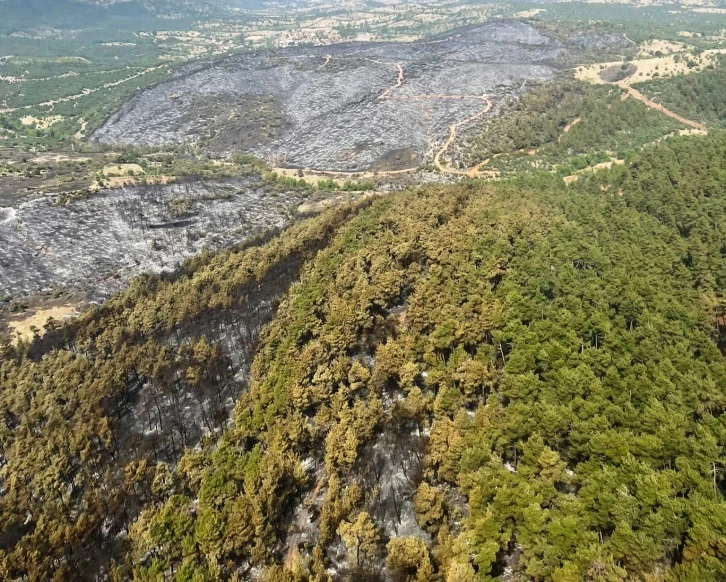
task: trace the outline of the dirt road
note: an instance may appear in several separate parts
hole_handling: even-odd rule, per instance
[[[381,94],[378,98],[383,100],[477,100],[484,103],[485,107],[477,113],[458,123],[451,125],[449,129],[449,136],[441,148],[434,156],[434,164],[440,172],[449,174],[476,177],[480,174],[480,169],[486,162],[481,163],[466,170],[458,170],[450,169],[441,163],[441,158],[456,138],[458,129],[484,115],[492,109],[492,102],[484,96],[470,95],[439,94],[394,96],[393,92],[402,86],[405,80],[403,66],[399,63],[394,63],[398,71],[398,77],[396,83]]]
[[[441,156],[444,155],[457,136],[457,129],[479,118],[491,110],[492,104],[486,97],[464,96],[461,98],[481,100],[485,105],[484,109],[472,116],[456,124],[450,126],[450,134],[440,150],[435,154],[434,163],[440,172],[457,175],[464,175],[470,177],[476,177],[480,175],[480,169],[488,160],[465,170],[458,170],[448,168],[441,163]]]
[[[451,170],[441,163],[441,158],[456,138],[458,129],[484,115],[492,109],[492,102],[483,95],[432,94],[410,95],[394,95],[395,91],[404,85],[405,79],[404,69],[402,63],[368,58],[365,60],[378,64],[395,66],[398,74],[395,83],[378,96],[378,100],[387,101],[422,100],[477,100],[485,104],[484,108],[472,116],[460,122],[450,126],[448,138],[434,156],[434,165],[443,173],[457,175],[465,175],[471,177],[477,177],[483,174],[493,175],[497,172],[484,172],[479,169],[489,161],[488,159],[467,170]],[[339,176],[355,174],[360,177],[367,177],[367,175],[374,175],[372,172],[347,172],[316,170],[306,170],[306,174],[313,174]],[[393,175],[415,171],[418,168],[409,168],[403,170],[383,171],[377,172],[375,175]],[[341,59],[341,57],[334,57],[326,54],[325,61],[317,70],[323,69],[333,59]]]
[[[333,57],[330,55],[326,55],[325,58],[325,62],[316,69],[318,71],[319,71],[326,67],[330,61]]]
[[[563,128],[563,132],[558,137],[558,143],[560,143],[564,134],[569,133],[570,130],[581,121],[581,117],[578,117],[567,123],[565,127]]]
[[[391,92],[398,88],[402,86],[404,81],[404,73],[402,65],[399,63],[394,63],[398,70],[398,77],[395,85],[394,85],[382,93],[378,98],[382,100],[391,98],[389,96]],[[379,63],[379,61],[371,61],[374,62]]]
[[[648,107],[657,111],[695,129],[699,133],[706,134],[707,130],[706,126],[702,124],[684,117],[651,100],[623,80],[616,83],[617,85],[635,99],[641,102]]]

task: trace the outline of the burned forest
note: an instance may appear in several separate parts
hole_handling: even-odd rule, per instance
[[[388,1],[72,0],[0,1],[0,174],[0,581],[121,582],[714,582],[726,580],[726,138],[723,99],[726,17],[713,3]]]

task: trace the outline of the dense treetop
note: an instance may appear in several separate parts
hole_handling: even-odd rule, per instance
[[[423,187],[324,213],[259,246],[200,257],[171,279],[140,278],[125,292],[33,346],[6,347],[1,367],[0,572],[6,579],[79,579],[101,573],[140,580],[286,580],[373,579],[462,581],[489,580],[718,580],[726,577],[726,416],[726,364],[721,349],[726,237],[726,134],[715,132],[706,137],[672,138],[629,156],[626,164],[586,176],[568,187],[554,174],[538,173],[510,182]],[[234,400],[233,423],[225,420]]]

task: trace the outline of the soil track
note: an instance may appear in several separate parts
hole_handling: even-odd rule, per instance
[[[441,157],[446,152],[457,136],[457,129],[479,118],[491,110],[492,102],[484,96],[447,94],[415,95],[391,96],[392,92],[401,87],[405,81],[403,66],[399,63],[394,63],[398,70],[398,77],[397,82],[378,97],[381,100],[465,100],[469,99],[482,101],[485,105],[482,110],[464,120],[449,127],[449,136],[441,148],[434,156],[434,164],[440,172],[449,174],[475,177],[479,175],[481,166],[488,162],[487,160],[466,170],[456,170],[448,168],[441,163]],[[381,61],[372,61],[378,63]]]
[[[579,116],[568,123],[566,125],[563,129],[563,133],[558,136],[558,143],[560,143],[564,134],[569,133],[570,130],[582,120]]]
[[[459,170],[448,168],[441,163],[441,155],[442,157],[456,138],[457,134],[457,129],[475,120],[484,115],[491,110],[492,103],[485,97],[464,96],[460,98],[478,99],[486,104],[484,109],[472,116],[459,123],[450,126],[450,134],[448,138],[444,143],[442,147],[436,154],[434,158],[434,163],[440,172],[457,175],[463,175],[471,177],[477,177],[480,173],[480,167],[484,165],[488,160],[465,170]]]
[[[624,80],[616,83],[619,87],[625,91],[631,96],[641,102],[648,107],[657,111],[695,129],[699,133],[706,134],[707,130],[706,126],[698,122],[686,118],[649,99],[639,91],[631,86]]]
[[[377,99],[388,99],[391,92],[398,88],[402,86],[404,81],[404,71],[401,63],[394,63],[398,70],[398,78],[396,84],[389,88],[383,93]],[[370,59],[366,59],[372,62],[379,63],[381,62]]]
[[[397,68],[398,76],[395,83],[378,96],[378,100],[391,101],[444,100],[476,100],[481,101],[486,105],[482,110],[464,120],[449,127],[449,136],[439,151],[435,154],[434,163],[441,173],[456,175],[463,175],[471,177],[478,177],[482,166],[489,162],[488,159],[466,170],[451,170],[441,163],[440,159],[445,153],[456,138],[457,134],[457,129],[479,118],[491,110],[492,104],[490,100],[483,96],[471,95],[445,94],[413,95],[393,96],[393,92],[403,86],[405,79],[403,64],[397,62],[393,63],[369,58],[365,60],[378,64],[392,64]],[[378,175],[393,175],[415,171],[417,168],[407,168],[402,170],[382,171],[377,172]],[[318,170],[312,173],[335,175],[341,175],[362,174],[359,172],[347,172]],[[317,70],[324,68],[333,57],[326,55],[324,63]],[[364,172],[363,174],[374,174]]]
[[[318,67],[317,71],[319,71],[326,67],[332,58],[332,56],[330,55],[326,55],[325,58],[325,62],[319,67]]]

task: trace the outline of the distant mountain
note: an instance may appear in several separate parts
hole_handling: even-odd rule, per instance
[[[89,0],[0,0],[0,36],[37,36],[37,30],[50,27],[61,35],[63,31],[76,30],[106,29],[133,31],[165,28],[170,20],[192,19],[196,20],[228,18],[238,16],[240,9],[251,9],[296,4],[291,0]]]
[[[217,16],[230,13],[230,9],[257,9],[269,4],[282,5],[291,3],[291,0],[278,0],[273,2],[268,0],[70,0],[76,3],[104,7],[118,7],[122,5],[139,5],[154,14],[167,18],[195,16],[204,15],[208,16],[212,15]]]
[[[124,4],[140,4],[152,13],[168,17],[178,16],[203,15],[227,13],[232,9],[257,9],[268,5],[304,4],[304,2],[295,2],[295,0],[70,0],[77,3],[108,7]]]
[[[168,18],[177,18],[202,15],[211,15],[226,11],[225,2],[221,0],[70,0],[77,4],[85,4],[97,7],[117,8],[127,5],[131,7],[140,7],[156,15]]]
[[[223,0],[0,0],[0,34],[25,33],[39,27],[47,26],[62,30],[89,29],[108,26],[118,29],[135,30],[163,27],[162,22],[171,19],[196,18],[221,18],[229,16],[230,12]]]
[[[291,0],[92,0],[0,0],[0,35],[16,32],[22,32],[38,26],[48,26],[58,29],[75,29],[90,28],[100,25],[121,22],[120,27],[126,29],[153,27],[156,20],[163,20],[193,18],[226,18],[238,13],[239,9],[259,9],[270,5],[279,6],[289,4],[300,4]]]
[[[35,28],[47,26],[62,30],[95,28],[119,19],[126,21],[131,20],[137,23],[147,20],[154,21],[158,18],[137,0],[103,6],[93,2],[83,3],[71,0],[0,0],[0,12],[3,16],[0,20],[0,34],[31,33]],[[137,24],[136,28],[144,28]]]

